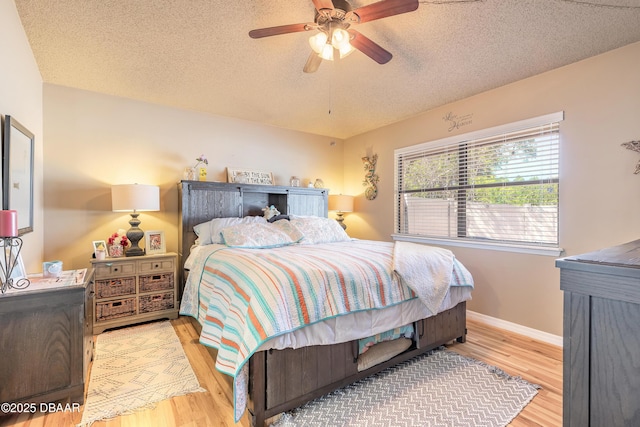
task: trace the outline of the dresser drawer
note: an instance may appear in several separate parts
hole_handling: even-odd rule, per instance
[[[174,276],[173,272],[169,273],[162,273],[146,275],[139,275],[139,293],[158,291],[163,290],[174,290]]]
[[[95,274],[95,278],[98,279],[112,277],[116,276],[131,275],[135,274],[136,270],[136,265],[134,261],[128,262],[106,262],[96,263],[94,266]]]
[[[163,271],[173,271],[175,267],[174,257],[170,257],[166,258],[162,258],[151,260],[139,260],[139,273],[145,273]]]
[[[95,296],[98,298],[107,298],[128,295],[136,295],[135,275],[130,277],[125,277],[106,279],[95,280]]]
[[[132,298],[129,298],[111,301],[100,302],[96,302],[96,314],[95,319],[97,322],[136,315],[137,310],[136,297]]]
[[[146,313],[170,309],[174,309],[174,292],[164,292],[164,293],[144,295],[139,297],[140,305],[140,313]]]

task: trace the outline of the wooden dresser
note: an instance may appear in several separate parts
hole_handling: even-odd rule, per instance
[[[93,354],[92,315],[93,279],[91,270],[70,283],[39,283],[34,277],[28,289],[12,290],[0,296],[0,403],[33,404],[66,401],[73,404],[82,404],[84,400],[84,390],[87,379],[89,363]],[[41,405],[31,406],[38,409]]]
[[[91,260],[95,273],[95,298],[93,303],[94,317],[93,333],[98,334],[107,329],[164,318],[171,319],[177,318],[179,309],[178,304],[176,272],[177,264],[177,253],[167,253],[158,255],[149,255],[133,257],[109,258],[102,260]]]
[[[629,243],[581,255],[573,256],[557,260],[555,265],[561,269],[561,288],[564,292],[563,401],[563,423],[564,427],[607,426],[640,426],[640,239]]]

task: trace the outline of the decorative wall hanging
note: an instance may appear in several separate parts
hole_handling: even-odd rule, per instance
[[[631,141],[623,143],[621,145],[626,148],[637,152],[640,152],[640,140],[636,140],[638,141]],[[635,169],[634,174],[639,174],[640,172],[640,160],[636,165]]]
[[[365,176],[363,183],[363,185],[368,187],[365,190],[365,196],[368,200],[372,200],[376,198],[377,194],[377,185],[379,178],[375,171],[378,156],[375,154],[370,157],[361,157],[364,164]]]
[[[471,124],[473,115],[472,113],[460,116],[452,112],[448,112],[443,118],[443,120],[449,123],[448,132],[459,129],[464,126]]]
[[[274,185],[273,173],[269,172],[265,172],[246,170],[235,168],[231,168],[227,167],[227,179],[229,183],[248,184]]]

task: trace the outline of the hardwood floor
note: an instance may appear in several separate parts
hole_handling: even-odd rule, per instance
[[[511,423],[511,427],[534,426],[546,426],[553,427],[562,425],[562,352],[561,348],[473,321],[468,321],[468,332],[466,344],[452,343],[448,348],[461,354],[495,365],[511,375],[517,375],[542,387],[536,397]],[[209,391],[177,397],[161,402],[154,408],[118,417],[108,421],[94,423],[92,427],[208,427],[227,426],[250,427],[247,415],[236,425],[233,419],[232,403],[225,397],[230,386],[225,376],[215,370],[210,355],[203,346],[199,344],[197,335],[189,320],[181,317],[172,323],[202,387]],[[19,427],[47,427],[74,426],[81,421],[81,413],[60,412],[47,414],[23,415],[0,418],[0,425]]]

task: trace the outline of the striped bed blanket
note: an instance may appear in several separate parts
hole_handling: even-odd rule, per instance
[[[266,249],[229,248],[218,244],[201,257],[204,268],[190,270],[181,305],[181,314],[196,317],[202,326],[200,343],[218,349],[216,369],[235,378],[254,352],[267,340],[323,320],[357,311],[380,309],[418,297],[424,291],[411,289],[394,269],[394,243],[353,239],[352,241],[310,245],[297,245]],[[449,267],[451,282],[447,286],[472,286],[472,278],[466,269],[452,255]],[[238,402],[242,394],[235,390],[237,419],[245,411]]]

